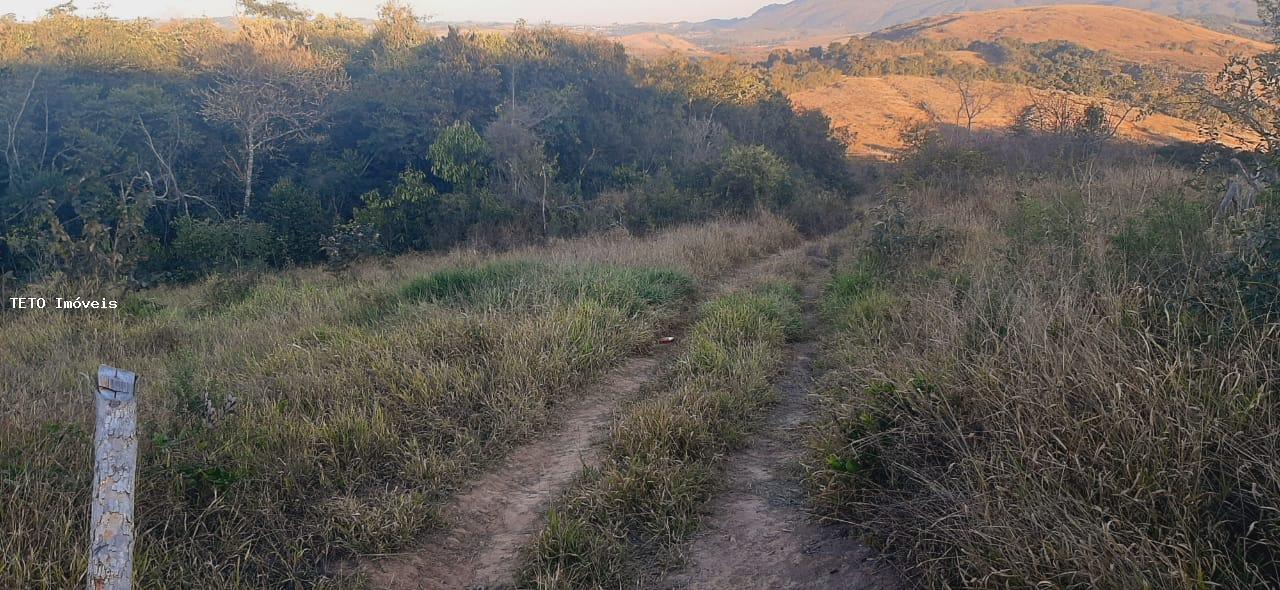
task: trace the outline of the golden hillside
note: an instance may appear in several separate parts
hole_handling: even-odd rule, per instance
[[[846,129],[857,135],[850,151],[855,156],[882,159],[892,158],[904,147],[899,134],[910,124],[936,117],[943,124],[963,125],[957,114],[959,103],[958,93],[948,79],[908,76],[846,77],[832,85],[794,93],[791,97],[798,108],[819,110],[830,116],[834,127]],[[1161,114],[1152,114],[1139,120],[1126,123],[1120,128],[1119,137],[1140,143],[1167,144],[1182,141],[1202,141],[1197,123]],[[975,120],[975,130],[1007,129],[1021,109],[1031,103],[1034,90],[1027,86],[994,82],[980,82],[982,94],[995,97],[993,107]],[[1099,99],[1069,94],[1076,103],[1087,104]]]
[[[673,52],[689,56],[702,56],[709,55],[709,52],[688,40],[671,34],[652,32],[647,32],[614,37],[611,39],[623,45],[629,54],[645,56],[661,55]]]
[[[1056,40],[1068,41],[1097,51],[1107,51],[1123,59],[1148,63],[1164,63],[1188,70],[1211,71],[1221,67],[1231,55],[1256,53],[1269,49],[1268,44],[1211,30],[1191,23],[1152,13],[1124,8],[1084,5],[1064,5],[994,10],[933,17],[883,30],[872,37],[893,40],[904,40],[916,38],[957,39],[968,42],[1010,38],[1032,43]]]

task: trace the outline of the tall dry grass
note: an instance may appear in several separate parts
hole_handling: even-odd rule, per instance
[[[82,376],[105,362],[141,373],[141,474],[138,495],[138,581],[143,588],[325,587],[350,584],[327,573],[325,563],[340,556],[394,550],[438,523],[436,508],[470,473],[549,421],[559,399],[648,342],[694,298],[694,291],[737,264],[796,241],[795,230],[775,218],[717,223],[640,238],[614,235],[491,256],[468,252],[369,263],[337,277],[309,268],[274,275],[213,277],[197,285],[132,294],[116,312],[13,312],[4,320],[0,359],[0,587],[72,587],[80,583],[85,568],[92,427],[90,385]]]
[[[956,194],[921,185],[899,192],[901,208],[878,211],[878,225],[847,241],[848,251],[823,305],[832,329],[826,339],[824,394],[829,414],[815,431],[810,479],[815,499],[829,516],[856,524],[928,587],[1215,588],[1271,587],[1280,583],[1280,391],[1280,328],[1271,317],[1250,316],[1208,272],[1226,249],[1209,228],[1210,196],[1187,187],[1188,172],[1155,161],[1092,162],[973,179],[971,192]]]

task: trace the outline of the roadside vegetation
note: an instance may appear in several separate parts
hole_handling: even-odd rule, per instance
[[[712,223],[639,238],[604,236],[491,256],[459,253],[441,258],[406,256],[389,264],[359,265],[338,276],[310,269],[270,275],[218,275],[191,286],[136,292],[116,311],[100,313],[32,312],[7,317],[0,345],[0,394],[8,408],[0,418],[0,586],[74,587],[85,573],[84,543],[92,472],[90,383],[81,375],[107,362],[142,374],[137,574],[141,587],[159,587],[176,580],[198,587],[320,586],[334,581],[329,568],[341,557],[397,550],[439,524],[436,509],[469,474],[545,425],[558,400],[627,356],[653,343],[662,327],[676,320],[706,281],[743,262],[793,244],[798,237],[787,223],[767,216],[755,221]]]
[[[969,145],[959,159],[936,158],[888,189],[861,229],[843,237],[844,251],[821,307],[826,324],[823,393],[826,416],[814,430],[808,478],[815,503],[828,517],[857,525],[875,546],[892,554],[911,577],[935,588],[1084,587],[1118,588],[1267,587],[1280,576],[1280,473],[1275,464],[1280,424],[1276,367],[1280,359],[1275,243],[1280,201],[1272,188],[1257,209],[1214,216],[1221,194],[1216,179],[1117,148],[1044,153],[1023,165],[994,148]],[[965,172],[964,162],[986,162]]]
[[[545,527],[528,549],[519,578],[521,586],[544,588],[619,587],[639,578],[650,560],[669,551],[697,529],[701,509],[716,491],[726,452],[740,445],[763,408],[774,399],[773,382],[787,358],[787,341],[797,337],[803,325],[796,289],[785,283],[767,283],[713,299],[702,306],[681,353],[661,383],[644,399],[626,410],[613,426],[599,464],[585,467],[579,481],[548,511]]]

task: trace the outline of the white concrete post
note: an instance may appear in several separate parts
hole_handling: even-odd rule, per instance
[[[137,377],[134,373],[102,365],[98,372],[96,402],[96,424],[94,442],[94,484],[91,517],[91,538],[87,590],[130,590],[132,582],[134,533],[133,512],[137,457],[137,405],[135,388]]]

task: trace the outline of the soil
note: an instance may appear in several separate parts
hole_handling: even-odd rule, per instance
[[[872,551],[849,535],[846,528],[822,525],[807,512],[798,469],[804,453],[802,427],[812,415],[808,397],[812,381],[810,365],[816,347],[812,341],[797,344],[791,370],[779,385],[779,402],[748,447],[730,457],[725,464],[733,466],[725,492],[713,501],[705,528],[686,549],[690,567],[663,580],[657,587],[668,589],[846,589],[851,590],[894,589],[903,587],[887,567],[876,561]]]
[[[585,462],[592,461],[594,445],[606,435],[612,417],[622,401],[635,394],[657,374],[660,361],[657,355],[632,358],[563,409],[562,427],[510,453],[507,458],[471,484],[446,511],[446,518],[455,528],[432,535],[414,552],[381,558],[361,567],[373,587],[397,590],[445,590],[510,587],[520,551],[541,528],[541,515],[551,500],[579,474]]]

